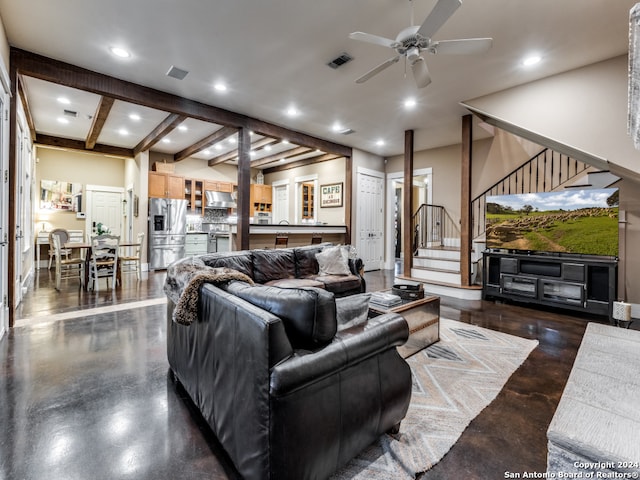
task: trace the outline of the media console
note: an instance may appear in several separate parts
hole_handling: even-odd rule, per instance
[[[559,307],[596,314],[611,316],[612,308],[617,292],[617,259],[613,257],[552,253],[512,253],[505,250],[488,250],[483,253],[484,272],[483,277],[483,295],[484,299],[495,298]]]

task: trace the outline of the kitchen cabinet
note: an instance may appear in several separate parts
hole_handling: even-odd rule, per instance
[[[200,179],[195,179],[185,178],[184,197],[182,197],[188,201],[187,207],[188,213],[203,215],[204,211],[203,207],[206,202],[204,195],[204,181]]]
[[[184,177],[178,175],[156,172],[149,172],[148,177],[148,193],[149,197],[158,198],[167,198],[184,199],[185,183]]]
[[[271,185],[255,184],[251,184],[250,189],[250,202],[252,211],[272,212],[272,189]]]
[[[204,183],[204,191],[210,191],[227,192],[232,193],[233,191],[234,184],[230,182],[223,182],[206,180]]]
[[[314,183],[303,183],[301,191],[301,210],[303,219],[314,219]]]

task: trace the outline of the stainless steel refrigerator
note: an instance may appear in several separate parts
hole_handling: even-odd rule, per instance
[[[164,269],[175,261],[184,257],[185,253],[187,200],[154,198],[149,198],[149,239],[148,243],[149,253],[149,270]]]

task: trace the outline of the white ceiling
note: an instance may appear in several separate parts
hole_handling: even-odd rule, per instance
[[[408,0],[273,0],[265,3],[252,0],[224,0],[215,2],[200,0],[68,0],[59,3],[48,0],[0,0],[0,12],[9,42],[13,46],[105,74],[264,120],[335,142],[385,156],[403,153],[404,130],[414,129],[416,150],[460,143],[460,116],[468,113],[459,102],[626,53],[628,42],[628,12],[637,0],[467,0],[436,34],[434,40],[474,37],[494,37],[493,47],[488,53],[466,56],[425,56],[433,79],[430,86],[419,90],[402,60],[362,85],[354,84],[354,80],[395,53],[389,49],[348,39],[349,32],[363,31],[393,39],[409,22],[410,9]],[[85,140],[100,97],[28,78],[25,86],[38,133]],[[165,118],[167,113],[136,106],[143,120],[133,123],[129,118],[132,106],[116,100],[98,142],[132,148]],[[176,129],[168,135],[171,144],[157,143],[152,149],[174,154],[217,130],[218,126],[188,118],[185,133]],[[437,0],[414,0],[415,22],[421,24]],[[335,71],[325,64],[346,51],[355,59]],[[536,51],[543,59],[534,69],[520,66],[522,57]],[[65,126],[56,121],[64,108],[77,111],[79,116]],[[109,46],[123,46],[131,52],[131,59],[118,59],[108,52]],[[171,65],[190,71],[183,81],[165,76]],[[61,90],[74,97],[73,105],[62,106],[56,100]],[[335,121],[356,132],[347,136],[332,132]],[[416,98],[417,106],[408,112],[402,106],[407,97]],[[216,81],[225,81],[229,91],[220,94],[212,87]],[[290,119],[284,111],[294,105],[301,115]],[[375,145],[378,138],[386,141],[384,146]],[[126,127],[128,135],[118,133]],[[197,158],[211,158],[215,153]]]

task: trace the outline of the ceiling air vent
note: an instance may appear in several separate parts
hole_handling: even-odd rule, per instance
[[[78,114],[76,111],[73,111],[65,109],[64,111],[64,115],[76,118]]]
[[[346,128],[348,129],[340,130],[339,133],[345,135],[349,135],[354,133],[356,132],[352,129],[350,128]]]
[[[350,61],[353,59],[350,55],[345,52],[344,51],[341,55],[331,61],[327,64],[330,68],[336,69],[341,66]]]
[[[180,80],[184,79],[189,72],[183,69],[176,67],[172,65],[166,74],[168,76]]]

